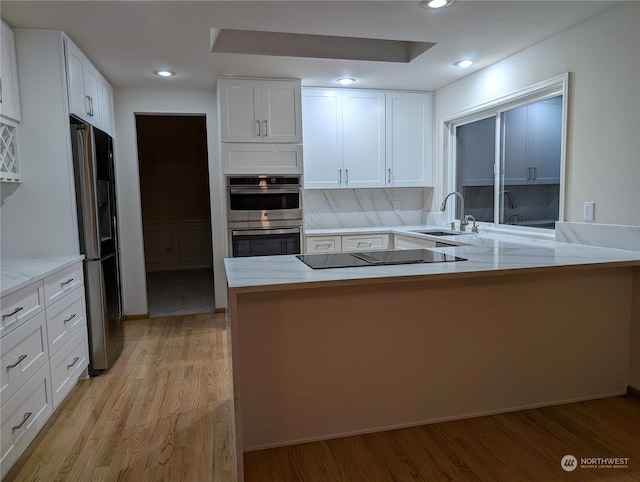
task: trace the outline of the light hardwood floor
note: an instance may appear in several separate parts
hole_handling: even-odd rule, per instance
[[[119,361],[107,374],[80,383],[4,481],[149,481],[230,482],[234,480],[229,411],[229,369],[224,316],[208,314],[159,318],[126,322],[126,345]],[[260,451],[245,454],[246,482],[393,482],[469,480],[490,482],[577,480],[640,481],[640,399],[617,397],[405,429]],[[562,457],[569,454],[581,457],[629,457],[628,468],[579,469],[565,473],[559,464]]]
[[[224,315],[206,314],[157,318],[125,322],[125,346],[119,359],[112,369],[103,375],[80,382],[28,450],[6,477],[5,481],[145,481],[158,480],[191,482],[232,480],[233,462],[229,412],[229,363],[227,358],[225,322]]]

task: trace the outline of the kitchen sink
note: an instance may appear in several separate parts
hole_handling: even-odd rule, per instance
[[[464,233],[452,231],[441,231],[435,230],[437,231],[411,231],[420,234],[430,235],[435,236],[450,236],[464,234]]]

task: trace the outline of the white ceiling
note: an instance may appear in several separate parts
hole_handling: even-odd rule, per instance
[[[13,27],[47,28],[64,30],[111,83],[118,87],[157,87],[214,89],[217,75],[259,76],[301,78],[304,85],[331,86],[338,77],[348,76],[359,79],[353,87],[435,90],[587,19],[613,5],[612,1],[509,1],[459,0],[444,9],[432,10],[421,8],[418,1],[241,1],[42,1],[2,1],[0,16]],[[212,53],[210,47],[211,28],[223,28],[433,42],[438,44],[408,64],[382,62],[317,59]],[[452,63],[464,57],[477,58],[477,64],[465,70],[454,67]],[[173,70],[179,75],[168,79],[159,78],[151,73],[162,68]]]

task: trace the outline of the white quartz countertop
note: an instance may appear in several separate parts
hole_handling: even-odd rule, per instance
[[[1,260],[1,297],[10,294],[57,271],[84,259],[84,255],[69,255],[65,256],[43,256],[19,258],[5,259]]]
[[[308,287],[315,283],[353,283],[374,282],[386,279],[412,279],[430,276],[453,277],[465,277],[492,274],[498,275],[525,269],[593,268],[613,266],[640,266],[640,252],[595,247],[557,242],[552,240],[491,233],[467,234],[448,236],[429,236],[412,233],[416,229],[440,229],[436,227],[413,226],[409,227],[318,230],[306,231],[305,235],[342,234],[360,234],[386,232],[409,235],[433,240],[467,244],[463,246],[436,248],[431,249],[467,259],[466,261],[325,269],[312,269],[294,256],[279,256],[232,258],[225,259],[225,264],[228,286],[249,291],[262,291]]]

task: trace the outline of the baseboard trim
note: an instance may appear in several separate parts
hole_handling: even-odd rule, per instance
[[[216,314],[220,314],[228,312],[226,308],[215,308],[214,313]]]
[[[124,321],[129,321],[140,320],[149,319],[149,313],[145,313],[147,314],[141,314],[125,315],[124,317]]]
[[[640,389],[631,386],[627,386],[626,396],[634,398],[639,399],[640,399]]]

